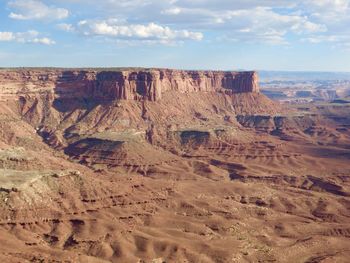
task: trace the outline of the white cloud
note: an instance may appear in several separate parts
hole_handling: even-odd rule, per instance
[[[313,36],[302,39],[303,42],[307,42],[311,43],[316,44],[323,42],[339,42],[341,39],[337,36],[331,35],[329,36]]]
[[[40,36],[39,32],[32,30],[25,32],[0,32],[0,42],[7,42],[14,41],[20,43],[31,43],[47,45],[52,45],[56,42],[49,38],[45,37],[40,37]]]
[[[346,25],[349,21],[350,5],[350,0],[321,0],[317,1],[313,0],[307,0],[302,4],[301,9],[307,10],[309,14],[310,18],[316,21],[320,21],[330,26],[335,26],[337,27]]]
[[[314,35],[300,40],[303,42],[314,44],[327,43],[331,44],[331,47],[336,49],[340,49],[349,51],[350,45],[350,35]]]
[[[307,0],[303,3],[311,9],[311,10],[315,10],[323,13],[328,12],[341,12],[339,13],[346,12],[349,8],[349,0]]]
[[[68,17],[69,13],[68,9],[53,7],[55,6],[48,6],[42,2],[38,0],[13,0],[8,3],[8,6],[14,11],[9,14],[9,18],[20,20],[28,20],[32,19],[43,20],[58,20],[63,19]]]
[[[41,38],[34,38],[34,39],[29,41],[29,42],[34,43],[36,43],[46,45],[55,45],[53,44],[57,43],[49,38],[45,37]]]
[[[289,33],[301,34],[305,34],[319,32],[323,32],[327,30],[326,26],[321,24],[317,24],[310,21],[305,17],[297,15],[282,15],[274,12],[271,8],[263,7],[256,7],[258,8],[233,11],[229,11],[221,15],[222,24],[217,26],[227,31],[226,36],[227,39],[231,39],[236,41],[253,42],[261,42],[271,44],[286,44],[288,43],[286,35]]]
[[[350,0],[236,0],[111,0],[99,1],[97,5],[95,0],[49,0],[57,4],[73,3],[77,6],[81,5],[85,8],[93,8],[94,13],[102,22],[111,17],[118,17],[119,23],[96,24],[94,29],[91,21],[96,17],[86,17],[80,19],[88,21],[85,25],[85,33],[92,35],[103,35],[118,38],[133,38],[143,39],[143,35],[147,35],[148,28],[150,24],[158,25],[164,29],[169,28],[173,31],[181,32],[181,29],[185,29],[189,32],[206,32],[212,33],[222,39],[230,39],[236,41],[276,44],[286,44],[291,41],[299,40],[304,41],[309,38],[322,42],[330,42],[326,39],[337,37],[339,42],[344,41],[343,35],[350,35]],[[173,34],[156,32],[160,37],[166,38]],[[138,29],[134,26],[143,26],[147,28]],[[65,31],[73,31],[70,27]]]
[[[162,25],[171,25],[177,27],[184,27],[191,31],[212,31],[234,41],[255,42],[260,42],[272,44],[284,44],[288,43],[287,36],[289,33],[300,35],[327,31],[327,25],[321,21],[313,21],[306,15],[301,12],[295,12],[303,2],[282,0],[278,1],[268,0],[175,0],[155,0],[143,1],[142,6],[139,0],[131,0],[127,1],[121,0],[116,1],[110,0],[105,5],[107,13],[118,10],[118,14],[124,14],[126,20],[131,20],[142,24],[155,22],[154,23]],[[128,7],[132,6],[132,10]]]
[[[13,33],[11,32],[0,32],[0,41],[11,41],[15,38]]]
[[[177,7],[175,7],[173,8],[167,9],[161,12],[162,14],[171,15],[177,15],[181,13],[181,9]]]
[[[62,30],[68,32],[74,32],[74,30],[75,30],[73,25],[72,24],[62,23],[60,24],[58,24],[57,27]]]
[[[84,20],[79,22],[77,30],[87,36],[104,36],[125,39],[155,40],[173,41],[184,40],[194,40],[201,41],[204,35],[200,32],[194,32],[186,30],[174,30],[169,27],[153,23],[145,24],[120,24],[118,20],[112,20],[94,21],[88,21]]]
[[[291,27],[291,30],[297,33],[308,33],[325,32],[327,31],[327,27],[324,25],[311,22],[306,19],[302,17],[295,17],[294,23]]]

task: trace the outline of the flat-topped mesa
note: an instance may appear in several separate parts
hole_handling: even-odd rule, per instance
[[[163,69],[117,70],[86,70],[38,69],[22,69],[14,70],[0,70],[0,98],[5,98],[7,96],[33,94],[40,93],[53,93],[56,97],[63,98],[76,98],[109,100],[113,99],[132,100],[143,100],[156,101],[161,99],[163,93],[170,91],[176,91],[181,93],[198,92],[213,92],[240,93],[259,92],[258,79],[257,73],[253,71],[245,72],[209,71],[190,71]]]

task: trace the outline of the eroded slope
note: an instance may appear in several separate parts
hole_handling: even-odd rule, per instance
[[[231,93],[221,89],[214,91],[184,92],[164,91],[160,100],[150,100],[146,97],[135,100],[97,99],[63,96],[54,92],[19,92],[6,97],[0,107],[0,171],[1,175],[0,184],[0,257],[3,261],[86,262],[310,262],[345,262],[349,258],[350,216],[350,183],[348,109],[324,105],[320,108],[300,109],[284,109],[257,92]],[[69,79],[65,86],[74,88],[74,84]],[[42,78],[36,85],[48,83]],[[90,87],[82,82],[79,89]]]

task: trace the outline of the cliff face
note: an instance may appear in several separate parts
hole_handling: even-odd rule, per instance
[[[162,94],[168,91],[176,91],[181,93],[198,92],[213,92],[240,93],[259,92],[258,81],[258,77],[256,72],[234,72],[212,71],[189,71],[153,69],[151,70],[126,70],[114,71],[78,70],[59,70],[51,69],[43,70],[37,69],[31,70],[22,69],[20,70],[0,70],[0,99],[4,100],[8,97],[15,95],[25,95],[35,93],[50,93],[59,98],[85,98],[102,99],[143,100],[156,101],[162,98]]]

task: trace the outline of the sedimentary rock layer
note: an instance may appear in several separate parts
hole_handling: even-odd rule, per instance
[[[256,72],[200,71],[188,71],[161,69],[94,70],[89,70],[39,69],[14,69],[12,70],[0,70],[0,99],[4,100],[7,97],[15,95],[25,95],[35,93],[53,93],[56,97],[69,98],[119,99],[128,100],[144,100],[155,101],[161,99],[163,93],[170,91],[177,91],[181,93],[198,92],[215,92],[236,93],[259,92],[258,81],[258,77]]]

